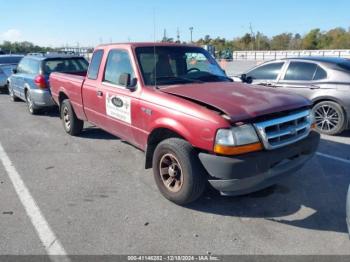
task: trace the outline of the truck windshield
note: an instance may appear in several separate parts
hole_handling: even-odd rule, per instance
[[[43,70],[45,75],[48,75],[53,72],[71,73],[76,74],[83,74],[87,73],[88,63],[84,58],[80,57],[75,57],[77,58],[54,58],[45,60],[44,64],[43,65]]]
[[[142,75],[145,85],[155,85],[160,86],[164,85],[181,84],[212,82],[227,82],[232,80],[228,78],[223,70],[219,66],[213,57],[208,52],[201,48],[194,47],[172,46],[152,46],[150,47],[142,47],[136,48],[136,53],[139,64],[141,68]]]

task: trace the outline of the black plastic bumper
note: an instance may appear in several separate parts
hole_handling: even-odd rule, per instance
[[[320,135],[312,131],[308,137],[300,141],[285,147],[269,151],[265,150],[260,152],[252,153],[240,156],[230,157],[219,156],[200,152],[199,157],[204,167],[210,175],[209,182],[212,186],[224,195],[238,195],[247,194],[264,188],[276,183],[280,179],[300,169],[314,154],[317,149],[320,139]]]

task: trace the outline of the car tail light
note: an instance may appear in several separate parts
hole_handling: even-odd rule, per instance
[[[39,87],[41,89],[43,89],[47,88],[46,80],[44,76],[40,75],[39,75],[35,77],[34,81],[38,88]]]

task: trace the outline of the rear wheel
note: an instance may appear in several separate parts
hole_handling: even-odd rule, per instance
[[[19,101],[19,99],[14,93],[13,89],[9,83],[8,86],[7,84],[9,94],[11,101],[15,102]]]
[[[84,121],[78,119],[69,100],[70,99],[65,99],[62,103],[60,109],[60,113],[63,125],[64,128],[67,133],[73,136],[79,135],[80,134],[82,130],[84,125]]]
[[[323,134],[331,135],[335,135],[341,133],[345,129],[346,125],[346,116],[344,111],[342,107],[338,103],[331,101],[323,101],[315,105],[313,109],[313,113],[315,118],[316,126],[316,130]]]
[[[173,202],[180,205],[184,205],[194,201],[201,196],[205,189],[206,182],[205,171],[201,164],[193,147],[185,140],[177,138],[170,138],[163,141],[156,147],[153,158],[153,167],[154,177],[158,188],[164,197]]]
[[[39,110],[35,105],[32,98],[31,94],[29,90],[28,89],[25,93],[26,102],[28,111],[30,114],[35,115],[39,113]]]

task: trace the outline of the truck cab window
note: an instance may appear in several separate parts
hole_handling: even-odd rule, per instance
[[[94,52],[90,65],[88,69],[87,77],[90,79],[95,80],[97,79],[101,62],[103,57],[103,50],[98,50]]]
[[[126,73],[130,74],[131,78],[134,78],[134,75],[128,52],[124,50],[111,50],[108,55],[105,70],[103,81],[107,82],[112,84],[119,85],[119,79],[121,75]]]

